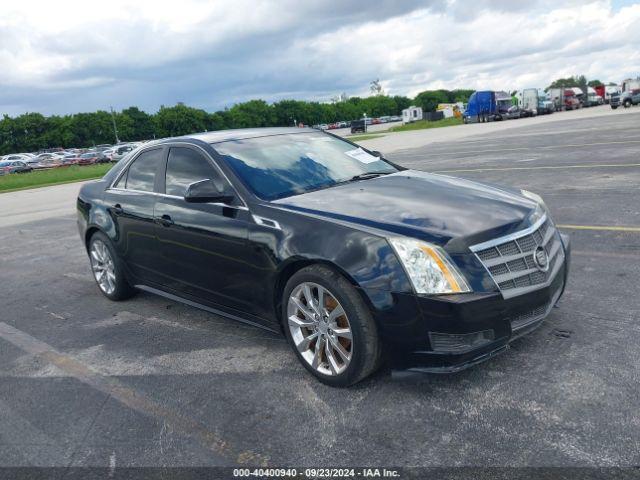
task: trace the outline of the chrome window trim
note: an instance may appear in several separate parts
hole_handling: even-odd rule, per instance
[[[119,190],[130,191],[138,193],[151,193],[172,198],[184,198],[156,192],[145,192],[113,187],[120,179],[128,169],[131,164],[142,154],[147,151],[157,148],[170,148],[177,145],[184,145],[198,148],[209,160],[215,170],[218,171],[231,187],[243,205],[239,206],[234,206],[223,204],[221,204],[229,207],[238,208],[242,210],[248,210],[247,203],[227,176],[210,154],[199,145],[182,141],[173,141],[165,143],[156,143],[142,148],[125,163],[121,170],[116,177],[107,188],[109,190]]]
[[[520,231],[497,238],[478,244],[469,247],[471,251],[475,253],[475,252],[490,248],[500,244],[515,240],[524,236],[531,234],[539,228],[547,219],[547,214],[545,213],[539,220],[529,227]]]
[[[130,189],[126,189],[113,187],[107,187],[107,191],[128,193],[145,194],[159,197],[177,199],[185,201],[183,197],[172,195],[156,192],[143,191]],[[249,211],[248,207],[241,205],[232,205],[226,204],[219,202],[208,202],[207,205],[214,205],[223,207],[232,208],[244,211]]]

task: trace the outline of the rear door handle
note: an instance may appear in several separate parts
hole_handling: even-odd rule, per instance
[[[158,219],[158,223],[162,225],[163,226],[168,227],[174,224],[174,223],[170,216],[166,214],[164,214]]]
[[[115,204],[112,208],[114,213],[116,214],[120,214],[124,213],[124,211],[121,205],[119,204]]]

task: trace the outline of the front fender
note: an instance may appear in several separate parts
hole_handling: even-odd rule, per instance
[[[391,308],[395,304],[394,293],[412,293],[412,286],[403,268],[386,238],[348,225],[329,221],[306,214],[275,209],[261,210],[257,214],[276,221],[280,227],[276,229],[257,225],[250,229],[249,235],[250,241],[260,244],[259,249],[267,251],[275,270],[275,277],[279,279],[292,263],[322,263],[331,266],[340,272],[355,286],[360,289],[372,307],[379,310]],[[274,288],[278,288],[278,282],[274,282]]]

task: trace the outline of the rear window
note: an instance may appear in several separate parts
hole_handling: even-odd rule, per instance
[[[126,175],[125,189],[136,190],[146,192],[153,192],[156,173],[163,158],[163,149],[159,148],[153,150],[147,151],[138,156],[130,166]],[[122,183],[118,181],[118,187]]]

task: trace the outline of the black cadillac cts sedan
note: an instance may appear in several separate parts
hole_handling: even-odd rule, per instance
[[[315,130],[275,128],[213,132],[163,140],[146,145],[121,160],[102,180],[82,186],[77,203],[79,227],[99,289],[111,300],[125,300],[139,288],[240,321],[284,333],[303,366],[321,381],[334,386],[348,386],[370,375],[383,361],[393,369],[451,373],[489,358],[507,348],[509,342],[539,325],[562,295],[567,279],[570,252],[569,239],[558,232],[542,199],[533,193],[404,169],[355,144]]]

